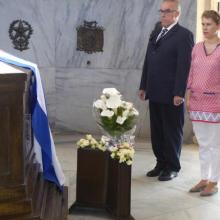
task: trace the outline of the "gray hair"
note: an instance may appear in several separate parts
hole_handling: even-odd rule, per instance
[[[177,10],[179,12],[181,12],[181,8],[180,1],[178,0],[163,0],[163,2],[171,2],[176,4]]]

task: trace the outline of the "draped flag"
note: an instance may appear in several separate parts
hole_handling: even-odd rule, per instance
[[[34,147],[37,159],[37,161],[41,164],[41,168],[45,179],[53,182],[61,189],[64,184],[65,178],[62,170],[56,155],[55,147],[51,131],[49,126],[46,107],[45,102],[44,94],[39,70],[36,64],[30,62],[16,57],[1,50],[0,51],[0,61],[30,70],[35,79],[32,86],[32,107],[31,105],[32,111],[32,125],[34,140]]]

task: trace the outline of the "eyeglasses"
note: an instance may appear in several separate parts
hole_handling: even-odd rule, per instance
[[[175,10],[168,9],[164,10],[161,9],[157,11],[162,14],[167,14],[172,13],[177,11]]]

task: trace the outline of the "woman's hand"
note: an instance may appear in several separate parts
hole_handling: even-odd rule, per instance
[[[190,90],[187,90],[186,95],[186,109],[188,113],[190,110],[190,94],[191,94]]]

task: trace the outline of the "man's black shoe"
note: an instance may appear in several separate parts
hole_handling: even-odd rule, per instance
[[[158,178],[159,181],[167,181],[171,180],[176,177],[178,176],[178,172],[175,171],[165,170],[162,172],[161,173]]]
[[[156,177],[160,175],[163,170],[161,167],[156,166],[155,168],[148,172],[147,172],[146,176],[151,177]]]

